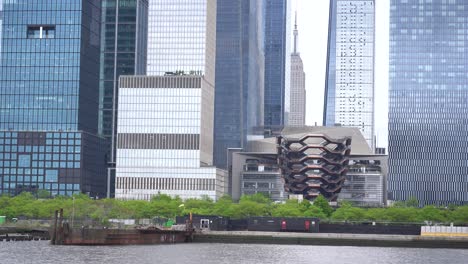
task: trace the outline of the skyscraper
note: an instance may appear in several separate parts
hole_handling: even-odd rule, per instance
[[[324,114],[323,121],[325,126],[341,125],[347,127],[356,127],[360,129],[369,145],[373,150],[374,126],[374,50],[375,16],[374,0],[330,0],[329,29],[326,80]]]
[[[287,35],[287,19],[289,15],[288,10],[291,1],[283,0],[265,0],[265,34],[264,38],[265,44],[265,52],[264,103],[264,126],[281,126],[285,124],[285,107],[286,67],[287,55],[290,52],[286,50],[286,45],[291,35]]]
[[[468,65],[468,2],[463,0],[436,1],[392,0],[390,10],[390,70],[389,111],[389,168],[388,187],[390,200],[406,200],[414,196],[423,204],[466,204],[468,200],[468,156],[467,152],[468,140],[468,77],[467,73]]]
[[[48,191],[52,195],[69,195],[81,192],[94,196],[102,197],[106,195],[105,166],[105,154],[106,146],[103,139],[97,136],[98,128],[98,121],[100,29],[100,0],[76,0],[72,1],[52,0],[38,0],[34,1],[0,1],[0,34],[1,38],[0,67],[0,193],[16,194],[25,191],[36,192],[40,190]]]
[[[203,75],[208,82],[212,85],[214,84],[215,65],[214,64],[215,54],[216,22],[216,0],[153,0],[149,2],[149,14],[147,74],[161,76],[175,74]]]
[[[215,199],[223,194],[222,177],[218,178],[217,170],[213,165],[213,135],[215,52],[216,16],[216,0],[155,0],[150,2],[149,11],[148,69],[149,76],[121,76],[119,86],[119,109],[117,133],[116,198],[129,199],[148,199],[160,193],[187,198],[198,198],[205,196]]]
[[[293,51],[290,56],[291,64],[291,72],[290,99],[290,111],[287,124],[290,126],[304,126],[305,124],[306,93],[305,86],[305,74],[303,68],[303,63],[299,53],[297,49],[298,42],[297,13],[296,15],[294,30],[294,38]]]
[[[214,140],[214,163],[217,167],[226,168],[227,148],[241,148],[247,145],[248,136],[253,134],[253,128],[263,125],[264,66],[264,52],[263,23],[264,5],[263,1],[233,0],[217,0],[216,54],[216,72]]]
[[[103,136],[109,140],[112,151],[110,152],[109,161],[114,162],[116,123],[118,101],[118,80],[120,75],[144,75],[146,72],[146,65],[148,13],[148,0],[102,0],[101,40],[100,77],[99,116],[99,134]]]

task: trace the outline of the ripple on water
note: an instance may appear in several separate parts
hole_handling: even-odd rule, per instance
[[[141,264],[152,263],[162,264],[171,263],[203,263],[207,264],[216,263],[318,263],[322,264],[353,263],[365,264],[384,263],[406,263],[411,264],[418,263],[429,264],[436,263],[467,264],[468,250],[446,249],[385,248],[369,247],[346,247],[324,246],[280,245],[236,244],[184,244],[162,245],[126,246],[53,246],[45,241],[32,241],[30,242],[0,242],[0,263],[17,264],[29,263],[60,264],[66,263],[81,264],[102,264],[137,263]]]

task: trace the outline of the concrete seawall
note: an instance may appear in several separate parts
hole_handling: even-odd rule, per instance
[[[424,248],[459,248],[468,249],[468,238],[464,237],[434,237],[410,235],[383,235],[361,234],[347,234],[325,233],[301,233],[279,232],[263,232],[241,231],[209,231],[195,234],[194,238],[194,242],[205,243],[229,243],[274,244],[312,245],[347,246],[385,247],[401,247]]]
[[[49,240],[49,233],[47,229],[35,229],[23,227],[11,227],[4,226],[0,227],[0,242],[5,241],[27,241],[36,240],[34,241],[41,240]]]

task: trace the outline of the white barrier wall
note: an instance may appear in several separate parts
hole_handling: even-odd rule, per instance
[[[421,229],[421,236],[459,236],[468,237],[468,227],[452,226],[422,226]]]

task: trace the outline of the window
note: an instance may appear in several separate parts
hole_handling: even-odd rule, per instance
[[[28,26],[27,33],[27,38],[34,39],[48,39],[55,38],[55,26],[49,25],[35,25],[33,26]]]
[[[31,159],[30,155],[19,155],[18,158],[18,166],[21,167],[30,167],[31,165]]]
[[[45,171],[46,177],[46,182],[57,182],[58,180],[58,171],[56,170],[47,170]]]

